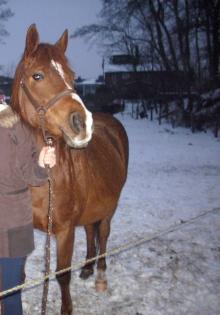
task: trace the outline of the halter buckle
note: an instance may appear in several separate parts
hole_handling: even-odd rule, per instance
[[[45,116],[47,110],[42,106],[41,106],[36,109],[38,114],[40,114],[38,115],[42,117]]]

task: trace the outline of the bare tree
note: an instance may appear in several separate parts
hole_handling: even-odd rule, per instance
[[[8,20],[9,18],[13,16],[13,15],[12,11],[8,8],[6,7],[7,3],[7,1],[5,0],[0,0],[0,43],[3,43],[3,38],[9,34],[4,25],[4,22]]]
[[[138,50],[145,64],[148,69],[180,70],[185,72],[188,76],[188,80],[196,79],[198,81],[210,78],[215,79],[219,72],[220,30],[220,0],[169,0],[165,1],[161,0],[102,0],[102,9],[99,15],[99,23],[85,26],[77,30],[72,36],[83,36],[91,40],[96,40],[107,55],[113,52],[118,52],[130,54],[134,53],[134,47],[138,47]]]
[[[203,24],[200,26],[203,27],[206,34],[206,47],[209,63],[209,75],[214,79],[215,79],[219,72],[219,62],[220,40],[220,0],[209,0],[211,1],[200,0],[198,3],[199,6]]]
[[[108,56],[112,54],[112,52],[118,52],[135,56],[137,54],[137,50],[142,54],[141,50],[145,49],[144,47],[146,44],[147,39],[145,35],[142,31],[143,27],[139,28],[141,22],[139,21],[136,13],[130,4],[133,1],[121,0],[122,1],[114,0],[111,1],[107,0],[102,0],[103,6],[101,11],[99,17],[100,22],[97,24],[87,25],[78,29],[71,37],[75,37],[79,36],[84,37],[92,42],[97,42],[102,49],[104,54]]]
[[[12,11],[8,8],[4,7],[7,5],[7,1],[5,0],[0,0],[0,44],[4,43],[3,38],[9,34],[5,28],[4,26],[4,22],[8,20],[9,18],[13,16],[13,15]],[[0,64],[0,69],[1,71],[2,67]]]

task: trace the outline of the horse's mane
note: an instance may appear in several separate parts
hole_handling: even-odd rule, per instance
[[[12,93],[10,103],[12,110],[21,116],[21,107],[20,109],[21,104],[19,104],[19,99],[18,95],[20,87],[20,83],[24,75],[25,69],[30,66],[38,57],[42,65],[49,64],[51,60],[53,60],[61,64],[66,75],[71,82],[74,82],[75,74],[71,69],[69,65],[68,61],[63,52],[55,45],[45,43],[41,43],[36,50],[32,55],[27,57],[24,53],[16,69],[12,87]]]
[[[20,112],[20,108],[19,103],[18,92],[20,87],[21,77],[22,79],[23,67],[23,61],[21,60],[18,65],[16,69],[14,79],[13,77],[12,92],[10,100],[10,103],[12,110],[19,114],[20,118],[21,117]]]

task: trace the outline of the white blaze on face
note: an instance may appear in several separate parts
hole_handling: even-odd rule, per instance
[[[64,72],[61,64],[58,63],[53,60],[52,59],[51,63],[53,67],[54,67],[60,76],[63,80],[66,86],[71,89],[72,87],[66,82]]]
[[[91,112],[87,110],[83,102],[79,96],[79,95],[73,92],[71,95],[72,99],[78,102],[83,108],[85,112],[86,120],[85,118],[86,132],[87,135],[85,139],[81,140],[76,138],[75,140],[79,146],[80,146],[86,143],[91,140],[93,129],[93,120]],[[72,89],[72,86],[66,82],[64,72],[61,64],[58,63],[53,60],[52,59],[51,63],[58,73],[63,80],[65,84],[68,89]]]

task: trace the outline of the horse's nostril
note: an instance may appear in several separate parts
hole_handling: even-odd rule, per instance
[[[84,130],[84,123],[82,118],[79,113],[74,113],[71,115],[71,119],[72,125],[76,133],[80,133],[82,130],[83,128]]]

